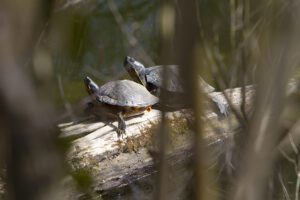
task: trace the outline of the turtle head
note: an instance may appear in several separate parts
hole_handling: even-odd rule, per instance
[[[87,92],[91,95],[92,94],[96,93],[99,89],[98,85],[89,77],[87,75],[84,79],[84,83],[86,87]]]
[[[143,64],[137,61],[133,58],[128,56],[126,56],[124,62],[124,67],[126,70],[134,80],[135,81],[145,86],[146,88],[147,82],[146,84],[145,73],[145,68]]]

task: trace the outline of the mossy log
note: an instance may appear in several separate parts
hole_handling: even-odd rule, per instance
[[[137,181],[141,182],[151,175],[156,173],[156,169],[154,160],[155,148],[155,140],[158,130],[158,125],[161,119],[161,112],[154,109],[141,116],[126,120],[127,127],[126,132],[126,136],[119,138],[116,132],[117,122],[101,122],[94,118],[90,118],[86,120],[76,123],[72,122],[58,125],[61,131],[60,137],[70,139],[72,144],[68,154],[68,159],[74,171],[84,169],[89,171],[94,178],[94,182],[93,187],[95,192],[112,197],[117,191],[118,193],[132,183]],[[255,91],[254,86],[247,86],[245,89],[245,96],[242,95],[242,88],[229,89],[222,92],[215,92],[210,94],[212,98],[217,98],[230,107],[232,111],[227,117],[221,117],[211,109],[211,106],[202,106],[205,108],[203,116],[204,127],[203,134],[204,140],[208,146],[212,145],[217,146],[222,143],[225,139],[236,133],[240,125],[239,122],[233,113],[240,114],[244,98],[246,112],[249,112]],[[181,166],[193,154],[190,150],[191,146],[191,134],[188,128],[189,120],[194,120],[190,109],[185,109],[166,113],[167,122],[169,129],[171,144],[167,151],[168,159],[171,166]]]

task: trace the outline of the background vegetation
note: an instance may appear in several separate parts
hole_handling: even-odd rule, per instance
[[[94,77],[99,84],[112,80],[128,78],[123,66],[124,56],[131,55],[148,66],[159,64],[180,64],[182,75],[186,81],[187,99],[193,106],[196,122],[193,127],[195,135],[195,158],[191,170],[195,175],[187,199],[299,199],[299,191],[300,181],[298,161],[299,131],[299,97],[297,91],[291,96],[286,95],[286,88],[291,79],[298,77],[299,58],[299,3],[295,0],[234,0],[156,1],[136,0],[132,1],[104,0],[27,1],[7,0],[0,2],[0,119],[0,157],[2,165],[1,180],[5,180],[6,199],[55,199],[63,193],[57,184],[65,174],[63,153],[56,139],[58,132],[55,127],[60,122],[78,119],[82,116],[82,100],[86,95],[82,81],[83,77],[87,75]],[[216,171],[222,175],[215,185],[216,190],[208,192],[202,188],[213,177],[217,177],[218,173],[205,174],[202,168],[206,155],[201,146],[201,107],[198,102],[202,98],[193,92],[198,88],[195,83],[198,74],[219,90],[253,84],[257,92],[252,113],[246,116],[242,105],[240,114],[235,113],[241,124],[240,136],[230,138],[224,147],[224,158]],[[164,187],[164,175],[158,181],[161,187],[157,199],[168,199]],[[164,173],[163,162],[159,169]],[[298,88],[297,80],[293,87]],[[165,31],[166,24],[171,27]]]

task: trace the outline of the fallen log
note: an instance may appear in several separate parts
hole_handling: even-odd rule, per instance
[[[119,138],[116,132],[117,122],[100,122],[93,118],[89,118],[77,123],[71,122],[58,125],[61,131],[60,138],[67,138],[71,140],[71,147],[68,153],[68,160],[74,170],[86,169],[91,173],[94,179],[93,190],[99,195],[106,196],[110,198],[117,194],[128,195],[128,188],[131,188],[132,183],[143,182],[156,173],[155,156],[151,152],[155,152],[155,139],[155,133],[162,116],[160,110],[153,110],[144,115],[126,120],[127,128],[125,137]],[[170,142],[172,147],[168,148],[168,159],[171,166],[176,167],[185,165],[192,154],[190,150],[191,146],[191,138],[192,134],[188,127],[189,121],[193,118],[192,111],[187,109],[171,112],[167,112],[166,116],[171,136]],[[205,106],[206,108],[203,117],[205,127],[203,131],[203,136],[208,146],[219,146],[229,137],[235,134],[239,129],[240,125],[232,111],[226,118],[220,116],[212,110],[210,106]],[[243,100],[242,89],[239,88],[225,90],[224,92],[218,92],[210,93],[211,97],[220,99],[225,104],[231,105],[231,109],[240,114]],[[254,86],[247,86],[245,89],[245,104],[246,112],[249,112],[254,94]],[[152,183],[146,187],[153,187]]]

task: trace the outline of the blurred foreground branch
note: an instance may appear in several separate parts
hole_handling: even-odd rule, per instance
[[[34,41],[39,25],[43,22],[41,14],[42,8],[43,5],[37,1],[33,0],[31,1],[2,1],[0,4],[1,22],[0,37],[0,104],[1,132],[1,136],[5,145],[1,147],[1,152],[5,160],[5,166],[1,166],[7,168],[7,198],[28,200],[39,199],[57,199],[57,195],[54,189],[56,187],[54,183],[57,182],[61,172],[60,158],[58,154],[51,120],[51,110],[45,106],[38,97],[28,75],[24,69],[26,61],[33,55]]]

